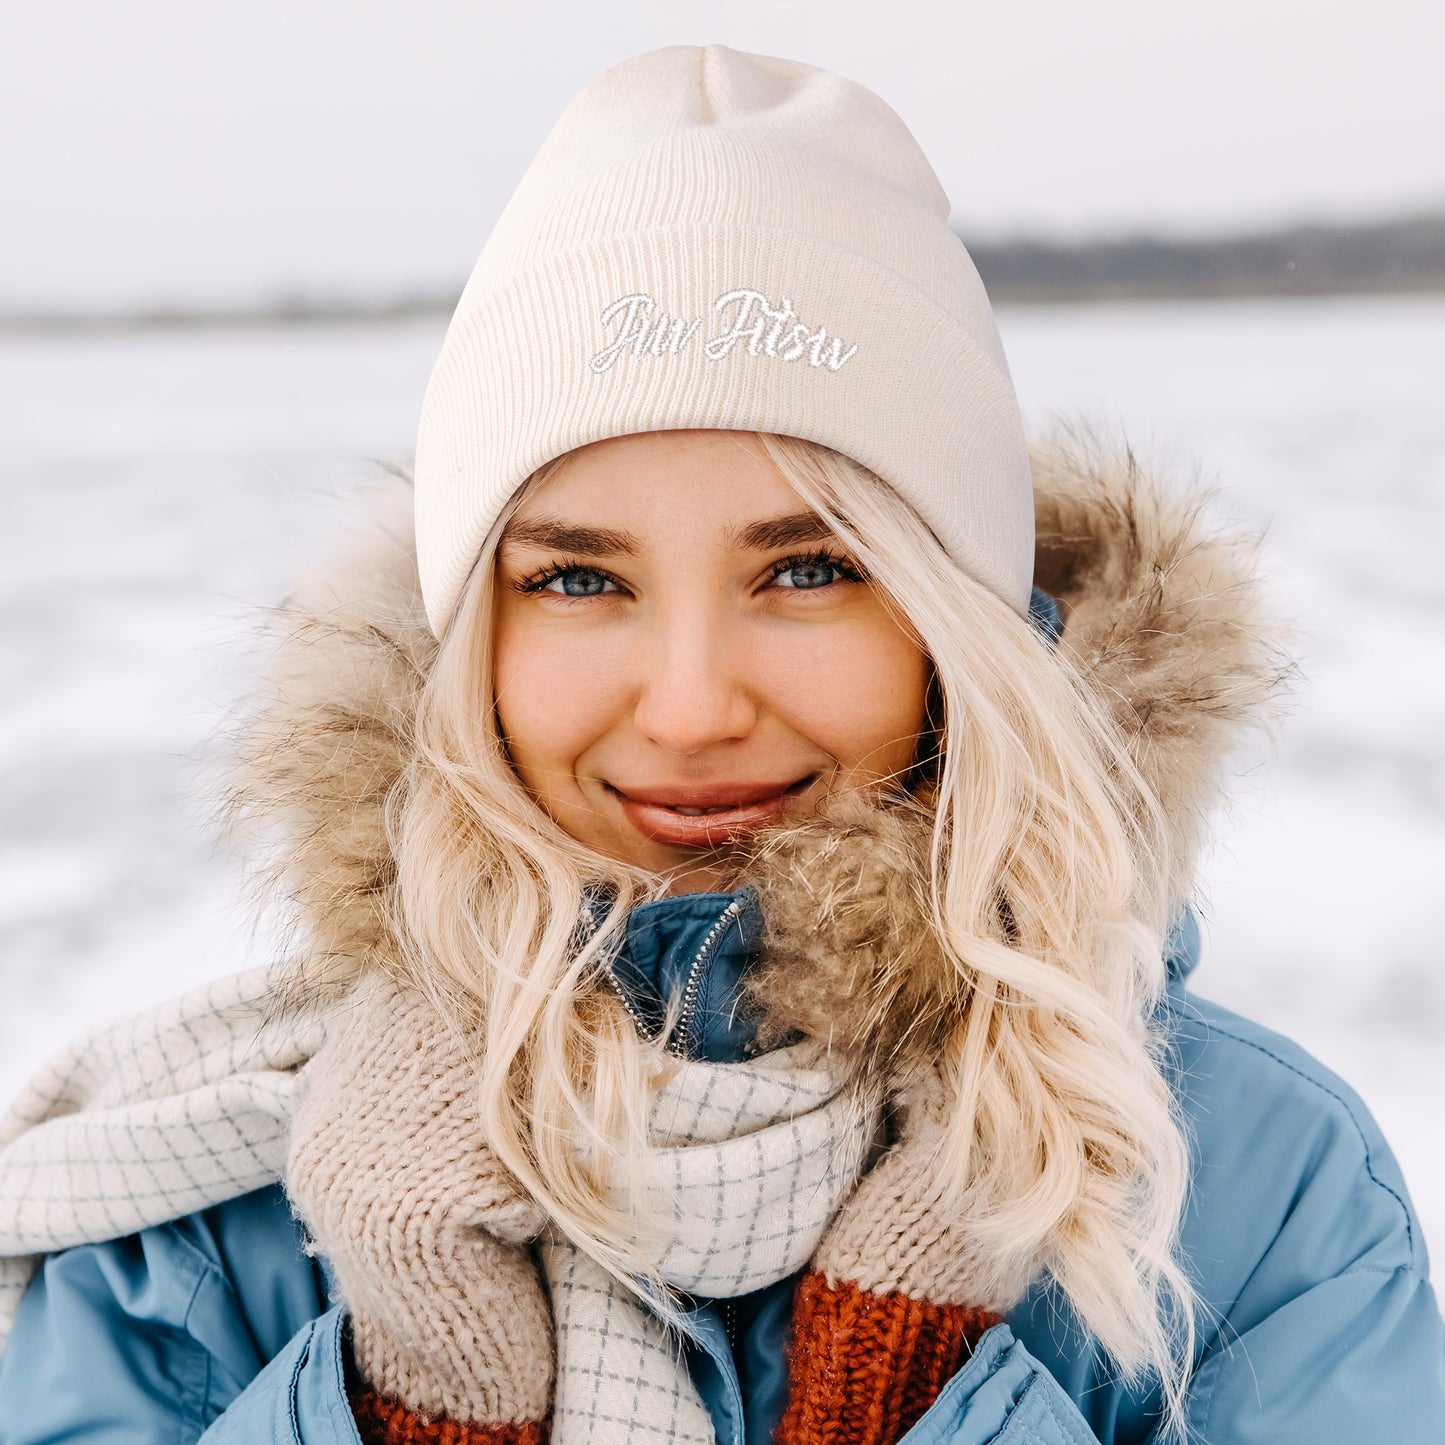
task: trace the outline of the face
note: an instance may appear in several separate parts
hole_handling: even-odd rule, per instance
[[[924,722],[930,663],[821,520],[804,505],[748,433],[691,431],[642,434],[600,442],[573,452],[546,481],[529,490],[504,532],[498,552],[494,640],[496,707],[514,769],[538,802],[568,834],[601,854],[673,877],[673,892],[723,887],[731,841],[785,815],[807,814],[827,795],[901,778],[915,758]]]

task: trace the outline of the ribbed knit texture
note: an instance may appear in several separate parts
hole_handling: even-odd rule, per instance
[[[949,202],[907,127],[877,96],[849,80],[803,64],[712,47],[670,47],[633,58],[598,78],[565,111],[497,223],[461,298],[428,387],[416,445],[416,520],[421,583],[432,628],[441,636],[486,535],[512,494],[539,465],[588,442],[655,429],[715,428],[788,434],[828,445],[874,470],[915,506],[959,565],[1023,614],[1028,605],[1033,555],[1032,485],[1018,407],[988,300],[967,252],[948,226]]]
[[[996,1244],[997,1230],[986,1240],[972,1222],[986,1211],[967,1194],[951,1196],[940,1177],[937,1163],[954,1096],[939,1069],[922,1065],[898,1085],[892,1100],[897,1137],[845,1202],[810,1262],[835,1285],[847,1282],[876,1295],[901,1294],[936,1304],[1005,1311],[1020,1299],[1043,1266],[1027,1240],[1008,1250]]]
[[[1001,1318],[989,1312],[962,1306],[944,1306],[898,1294],[876,1295],[849,1284],[830,1285],[822,1275],[812,1271],[801,1280],[795,1299],[786,1406],[773,1445],[893,1445],[930,1407],[978,1338]]]
[[[485,1425],[536,1422],[549,1411],[553,1373],[553,1330],[545,1291],[527,1243],[545,1221],[486,1145],[481,1130],[474,1055],[425,998],[382,977],[363,981],[341,1006],[328,1038],[306,1067],[293,1119],[286,1179],[294,1207],[332,1269],[340,1295],[349,1308],[352,1349],[361,1378],[382,1394],[434,1418]]]
[[[400,1401],[386,1398],[370,1389],[349,1392],[349,1400],[362,1445],[546,1445],[548,1431],[545,1422],[480,1426],[433,1419],[410,1409]]]

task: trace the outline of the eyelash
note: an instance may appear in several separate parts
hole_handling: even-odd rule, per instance
[[[563,560],[547,565],[515,582],[513,587],[520,593],[529,594],[541,591],[554,580],[570,573],[579,572],[594,574],[620,587],[620,583],[603,569],[576,561]]]
[[[862,570],[853,562],[836,552],[821,549],[793,554],[772,563],[767,580],[772,581],[793,568],[822,564],[835,568],[846,581],[859,582],[866,580]],[[547,565],[513,583],[516,591],[525,594],[539,593],[561,576],[579,572],[598,576],[620,588],[624,585],[604,569],[592,564],[564,559]],[[804,591],[820,589],[796,589]]]
[[[795,554],[781,559],[770,567],[770,581],[793,568],[821,564],[835,568],[845,580],[861,583],[866,578],[857,564],[837,553],[824,548],[810,552]],[[816,589],[798,589],[803,590],[820,590]]]

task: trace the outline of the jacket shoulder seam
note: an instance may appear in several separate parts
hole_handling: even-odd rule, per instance
[[[1402,1275],[1407,1275],[1418,1281],[1424,1282],[1428,1278],[1417,1269],[1412,1262],[1391,1268],[1380,1266],[1360,1266],[1341,1271],[1337,1275],[1330,1276],[1332,1280],[1371,1275],[1392,1278]]]
[[[1344,1111],[1359,1140],[1363,1152],[1365,1173],[1376,1186],[1394,1200],[1403,1217],[1409,1260],[1408,1264],[1398,1267],[1419,1274],[1415,1234],[1410,1208],[1399,1192],[1375,1173],[1370,1141],[1350,1101],[1323,1080],[1308,1073],[1263,1044],[1247,1037],[1214,1020],[1205,1020],[1205,1026],[1211,1033],[1222,1036],[1263,1055],[1333,1100]],[[1399,1271],[1378,1267],[1369,1271],[1391,1274]]]

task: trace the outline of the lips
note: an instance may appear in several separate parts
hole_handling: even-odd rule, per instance
[[[781,819],[791,803],[814,781],[811,776],[787,782],[729,782],[671,787],[623,789],[611,787],[632,827],[653,841],[667,845],[705,849],[721,845],[735,837]]]

